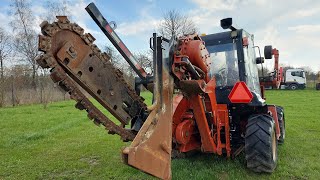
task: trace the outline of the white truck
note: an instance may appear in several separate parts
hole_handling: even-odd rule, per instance
[[[306,77],[305,73],[303,69],[287,69],[283,74],[283,78],[281,84],[281,89],[288,89],[292,90],[301,89],[305,89],[306,85]]]

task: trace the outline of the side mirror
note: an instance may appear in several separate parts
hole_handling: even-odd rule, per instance
[[[269,46],[265,46],[264,49],[264,55],[265,59],[272,59],[272,54],[273,56],[272,51],[272,47],[270,44]]]
[[[257,57],[256,60],[256,64],[260,64],[264,63],[264,58],[262,57]]]

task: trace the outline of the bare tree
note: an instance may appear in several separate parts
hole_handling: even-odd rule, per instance
[[[279,66],[283,68],[283,72],[285,72],[289,69],[293,69],[296,68],[290,65],[280,64],[281,65]]]
[[[307,66],[301,66],[303,67],[299,67],[304,70],[307,76],[314,74],[314,73],[311,67]]]
[[[11,47],[11,38],[9,34],[3,29],[0,26],[0,95],[0,107],[3,107],[4,103],[4,80],[5,82],[4,73],[4,61],[8,58],[10,53],[11,53],[12,48]]]
[[[36,89],[37,85],[36,84],[37,71],[39,67],[35,60],[38,53],[37,41],[37,34],[34,29],[35,29],[34,21],[35,19],[33,15],[29,1],[23,0],[12,0],[11,8],[11,12],[13,16],[13,19],[10,24],[12,26],[14,34],[14,46],[16,51],[19,56],[20,54],[19,60],[31,66],[32,68],[32,86]]]
[[[48,1],[45,1],[44,5],[48,11],[46,11],[46,14],[44,14],[45,19],[43,20],[47,20],[49,22],[53,22],[56,18],[56,16],[68,16],[69,21],[70,20],[72,19],[70,10],[69,10],[68,6],[70,3],[70,2],[66,0],[60,1],[52,1],[46,0]]]
[[[267,68],[265,64],[259,64],[258,67],[258,74],[260,77],[264,77],[269,76],[272,71],[273,73],[273,70],[272,70],[268,68]]]
[[[145,72],[146,70],[148,74],[153,74],[153,65],[152,54],[153,54],[152,50],[150,50],[142,52],[134,53],[134,55],[137,61],[140,65],[141,67],[145,69]]]
[[[115,67],[119,69],[123,72],[129,77],[134,76],[136,75],[134,71],[130,66],[124,59],[121,55],[116,49],[109,45],[106,45],[105,48],[106,53],[110,56],[111,60],[111,62]],[[135,53],[134,52],[134,56],[138,64],[148,72],[146,73],[153,74],[153,70],[152,51],[143,51]]]
[[[48,10],[42,15],[43,19],[41,20],[45,20],[49,22],[53,22],[56,21],[56,16],[67,16],[70,21],[72,18],[70,10],[68,8],[70,3],[68,0],[58,1],[52,1],[46,0],[43,5]],[[49,73],[49,69],[41,68],[41,75],[39,75],[39,81],[40,99],[40,103],[43,104],[44,109],[46,109],[49,102],[50,102],[50,98],[53,93],[53,89],[51,88],[46,88],[44,85],[48,86],[44,77]]]
[[[134,75],[135,73],[128,63],[127,63],[118,51],[112,46],[108,44],[104,47],[105,52],[110,56],[110,61],[113,66],[122,72],[125,79],[129,84],[133,85],[134,79]]]
[[[111,60],[110,60],[111,62],[114,66],[122,71],[124,71],[128,68],[125,66],[128,66],[125,61],[124,59],[118,51],[111,45],[107,44],[104,48],[105,51],[109,56]]]
[[[183,35],[195,33],[197,30],[197,29],[193,21],[187,16],[181,14],[176,10],[170,10],[164,14],[164,18],[160,25],[158,29],[159,33],[164,37],[169,39],[173,36],[177,36],[178,37]]]

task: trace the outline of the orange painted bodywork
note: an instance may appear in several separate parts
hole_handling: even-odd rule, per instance
[[[180,39],[178,50],[175,53],[174,58],[174,62],[172,66],[172,70],[175,75],[180,81],[180,88],[183,93],[178,95],[174,98],[174,108],[172,132],[173,137],[178,145],[178,150],[181,152],[185,152],[193,150],[201,149],[201,151],[209,153],[216,153],[221,155],[224,149],[228,157],[231,155],[229,117],[227,105],[223,104],[217,104],[215,92],[216,83],[214,78],[210,79],[208,75],[209,73],[211,61],[209,54],[200,37],[196,35],[189,35]],[[192,64],[200,69],[205,75],[199,80],[192,80],[187,71],[186,64],[182,60],[184,57],[189,59]],[[213,115],[209,116],[205,113],[210,113]],[[225,137],[221,137],[223,133]]]
[[[215,138],[217,143],[217,153],[218,155],[222,155],[222,150],[225,149],[227,154],[227,157],[230,157],[231,153],[230,140],[230,136],[229,117],[228,112],[227,105],[223,104],[219,104],[218,106],[217,113],[217,120],[216,124],[217,130],[215,134],[214,135]],[[221,142],[222,137],[221,136],[221,131],[224,131],[225,137],[225,143]]]
[[[196,93],[190,95],[191,91],[188,96],[177,95],[174,99],[174,104],[173,127],[173,136],[179,145],[178,148],[180,152],[185,152],[193,150],[201,149],[201,151],[209,153],[216,153],[221,156],[224,148],[228,157],[231,155],[229,117],[227,105],[223,104],[216,104],[215,87],[215,82],[213,78],[206,85],[205,92],[206,96]],[[212,112],[212,117],[210,118],[206,117],[206,112]],[[193,85],[199,85],[199,83],[189,83]],[[224,137],[221,135],[224,134]]]
[[[191,63],[199,68],[205,72],[203,73],[208,73],[209,70],[210,60],[208,52],[205,47],[203,41],[201,41],[200,37],[196,36],[190,36],[192,35],[188,36],[184,39],[181,41],[183,42],[180,48],[181,48],[181,54],[182,54],[189,57]],[[199,40],[194,40],[195,38],[199,38]]]
[[[175,110],[173,117],[173,136],[176,140],[179,145],[179,152],[185,152],[200,149],[204,152],[211,153],[216,153],[219,155],[221,155],[223,151],[221,150],[225,149],[228,157],[231,155],[229,118],[227,105],[223,104],[216,104],[215,102],[211,102],[211,98],[216,98],[212,92],[208,94],[209,99],[207,99],[210,103],[210,107],[206,107],[203,97],[199,95],[195,95],[190,97],[181,99],[180,103]],[[213,113],[214,111],[212,119],[207,119],[205,112],[205,109],[209,110],[210,109]],[[212,132],[212,127],[209,127],[209,122],[214,126],[216,130]],[[195,123],[198,125],[196,129]],[[225,137],[221,137],[223,133]],[[225,138],[225,142],[221,141]]]
[[[205,46],[203,41],[201,39],[197,34],[192,34],[194,35],[188,35],[179,39],[179,46],[175,52],[174,59],[174,61],[172,65],[172,71],[175,76],[179,79],[182,80],[187,78],[188,74],[186,70],[186,63],[181,60],[184,58],[188,58],[188,59],[191,63],[193,65],[201,69],[202,72],[205,77],[201,77],[203,78],[207,81],[210,79],[207,75],[209,71],[210,67],[211,61],[209,54]]]
[[[280,136],[280,129],[277,113],[276,106],[274,105],[268,105],[268,110],[271,114],[275,122],[276,130],[276,134],[278,140]]]
[[[216,145],[213,140],[206,116],[202,97],[199,95],[195,95],[191,97],[190,100],[192,102],[192,106],[196,122],[197,122],[198,128],[200,134],[202,147],[201,147],[203,152],[216,152]]]

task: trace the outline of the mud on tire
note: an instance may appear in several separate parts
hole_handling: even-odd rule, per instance
[[[275,124],[273,119],[270,115],[262,114],[257,114],[249,117],[247,127],[246,125],[245,146],[245,156],[247,163],[248,168],[255,172],[265,172],[269,173],[273,172],[276,167],[277,163],[277,142],[275,130]]]

